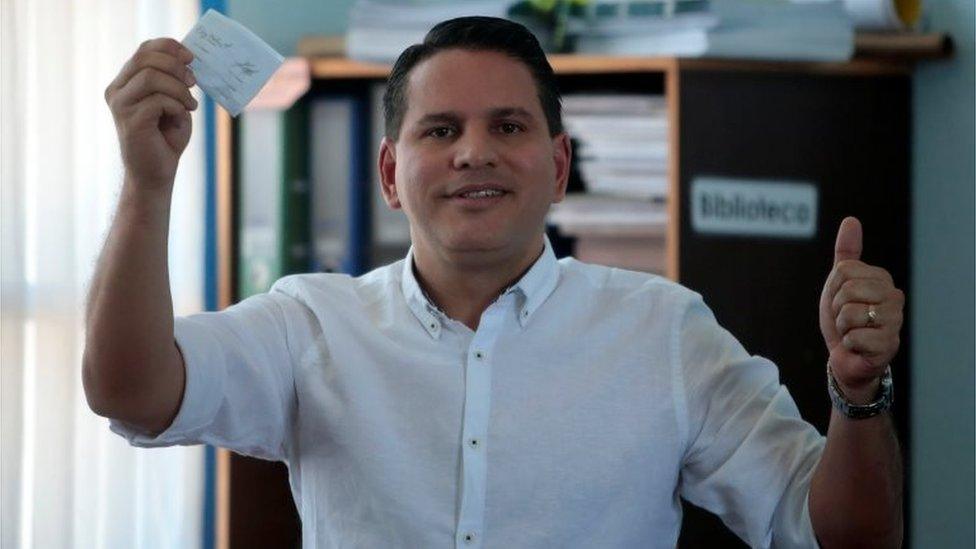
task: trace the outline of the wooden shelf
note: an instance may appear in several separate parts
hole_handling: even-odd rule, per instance
[[[356,61],[345,58],[331,57],[323,57],[319,58],[309,58],[312,80],[323,79],[369,79],[374,78],[379,79],[387,77],[391,69],[390,65],[375,63],[369,63]]]
[[[855,56],[883,59],[897,59],[910,62],[939,60],[951,58],[955,48],[954,43],[950,35],[942,33],[878,32],[858,32],[855,37]]]
[[[801,72],[809,74],[866,75],[893,74],[907,74],[911,68],[909,64],[893,59],[856,59],[846,62],[801,62],[692,58],[621,56],[594,56],[570,54],[549,55],[550,63],[557,74],[566,75],[580,74],[585,75],[668,72],[675,70],[714,70],[776,72]],[[381,79],[388,77],[392,65],[377,63],[371,63],[336,57],[314,57],[309,59],[312,80]]]
[[[783,61],[702,59],[680,59],[678,65],[680,70],[701,71],[760,72],[767,73],[800,73],[809,75],[826,76],[832,75],[847,76],[908,75],[912,69],[910,65],[896,60],[860,59],[856,58],[846,62],[801,62]]]
[[[665,72],[676,68],[677,58],[620,57],[566,55],[552,55],[548,58],[556,74],[590,74],[644,72]],[[336,79],[387,78],[391,69],[391,65],[378,63],[361,62],[345,58],[331,57],[322,57],[318,58],[309,58],[312,78],[327,80]]]

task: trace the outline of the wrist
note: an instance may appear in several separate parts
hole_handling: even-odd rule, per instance
[[[893,397],[893,389],[890,364],[885,370],[884,375],[877,379],[872,379],[853,386],[848,382],[849,395],[841,386],[840,382],[833,374],[832,369],[828,360],[827,370],[828,392],[835,409],[849,418],[856,419],[862,419],[872,417],[886,411],[891,405]]]
[[[123,191],[147,197],[171,197],[175,184],[175,176],[163,177],[159,178],[153,177],[152,178],[125,170],[123,181]]]
[[[877,399],[881,383],[881,378],[877,377],[861,383],[852,385],[844,382],[837,378],[836,382],[838,387],[848,401],[853,404],[860,405],[868,404]]]
[[[138,214],[155,216],[162,215],[168,217],[171,207],[173,186],[150,187],[126,175],[120,194],[120,207]]]

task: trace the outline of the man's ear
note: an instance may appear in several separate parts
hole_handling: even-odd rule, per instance
[[[396,164],[396,159],[395,142],[384,136],[381,143],[378,158],[378,167],[381,180],[381,188],[385,201],[392,210],[401,209],[401,204],[398,196],[395,182]]]
[[[570,169],[572,158],[572,149],[569,135],[565,131],[553,137],[553,158],[556,170],[555,185],[553,203],[561,202],[565,197],[570,173]]]

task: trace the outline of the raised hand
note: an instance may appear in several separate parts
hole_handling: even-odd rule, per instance
[[[862,250],[862,228],[858,219],[848,216],[842,222],[836,238],[834,264],[823,289],[819,307],[819,323],[829,354],[829,363],[840,388],[849,399],[863,403],[873,400],[880,378],[899,349],[905,294],[895,287],[891,276],[885,269],[868,265],[860,261]]]
[[[193,60],[193,54],[173,38],[159,38],[144,42],[122,68],[118,75],[105,91],[105,99],[113,115],[119,139],[126,176],[147,188],[166,188],[172,185],[180,157],[187,145],[191,134],[191,110],[197,109],[197,102],[192,96],[189,88],[196,82],[187,65]]]

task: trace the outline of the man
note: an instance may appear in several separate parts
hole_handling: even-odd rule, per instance
[[[205,443],[288,464],[306,547],[674,547],[681,522],[680,496],[712,511],[753,547],[898,546],[902,536],[901,469],[881,378],[897,349],[904,297],[885,270],[860,263],[861,227],[849,217],[839,229],[834,264],[820,301],[820,318],[837,392],[827,438],[803,421],[770,360],[748,354],[717,322],[699,294],[660,277],[556,259],[543,231],[547,208],[564,197],[571,158],[551,69],[533,36],[517,23],[476,16],[443,22],[397,59],[385,98],[386,134],[378,159],[385,199],[410,219],[412,247],[405,259],[357,278],[333,274],[294,275],[222,312],[173,319],[167,283],[166,248],[169,201],[178,158],[189,138],[189,53],[169,38],[144,43],[105,92],[118,127],[126,174],[117,216],[101,258],[90,298],[84,380],[90,406],[133,444],[141,446]]]

